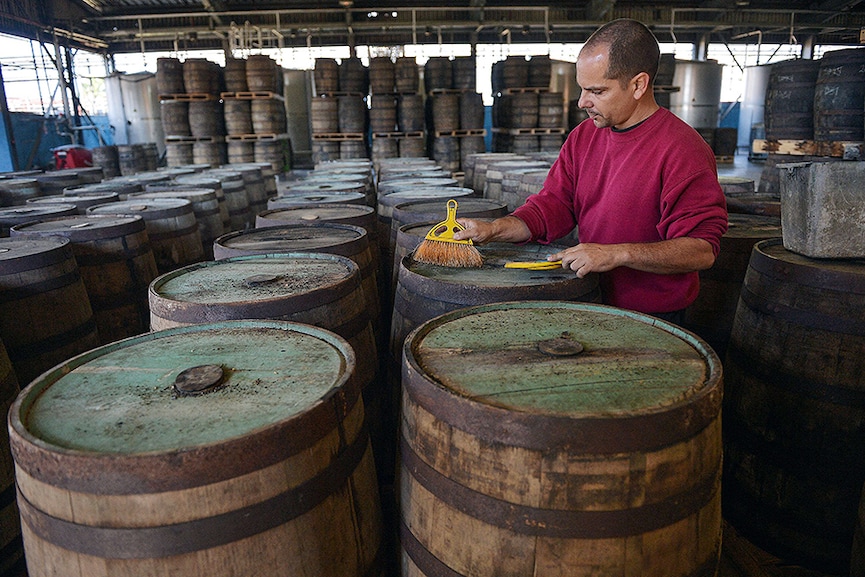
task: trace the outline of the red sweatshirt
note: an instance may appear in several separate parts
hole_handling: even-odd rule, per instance
[[[609,244],[620,243],[653,242],[681,237],[700,238],[710,242],[717,257],[721,238],[727,229],[727,212],[712,150],[698,133],[668,110],[661,108],[640,125],[625,131],[596,128],[591,120],[584,121],[569,135],[539,194],[533,195],[512,214],[527,223],[534,241],[548,243],[569,234],[577,223],[580,242]],[[600,275],[604,303],[645,313],[669,312],[684,308],[695,300],[699,290],[699,273],[662,275],[621,267]]]

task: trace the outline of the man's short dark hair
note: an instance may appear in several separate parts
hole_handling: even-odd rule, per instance
[[[624,84],[641,72],[646,72],[653,83],[658,70],[660,55],[660,49],[656,38],[646,26],[637,20],[629,19],[616,19],[602,26],[593,33],[585,43],[584,48],[594,49],[601,45],[609,46],[609,64],[606,73],[607,78],[617,80]]]

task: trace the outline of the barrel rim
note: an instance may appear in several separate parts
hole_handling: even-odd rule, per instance
[[[172,328],[122,339],[79,354],[44,372],[21,391],[10,409],[9,416],[10,446],[17,466],[36,479],[66,489],[97,494],[123,495],[151,491],[180,490],[223,481],[278,463],[313,445],[334,429],[351,411],[360,398],[361,386],[352,368],[356,366],[356,356],[348,341],[329,330],[297,322],[247,319],[238,321],[226,321]],[[24,424],[21,416],[41,393],[66,374],[96,358],[141,343],[157,339],[212,330],[234,330],[243,329],[294,331],[322,340],[341,352],[344,358],[345,368],[328,393],[311,404],[305,412],[246,433],[242,436],[172,451],[156,451],[125,455],[87,451],[56,446],[33,435]],[[34,461],[38,461],[38,468],[28,468]]]
[[[146,228],[143,218],[139,215],[108,215],[94,214],[86,215],[77,214],[73,215],[41,219],[13,226],[10,230],[10,236],[66,236],[74,243],[91,241],[144,232]],[[68,228],[54,228],[42,230],[33,230],[33,226],[71,221],[76,220],[82,222],[103,220],[108,225],[89,228],[74,229]],[[113,218],[115,222],[110,222]]]
[[[563,301],[540,301],[528,300],[495,303],[459,309],[433,318],[412,330],[407,336],[402,347],[403,392],[414,402],[452,427],[468,432],[484,441],[540,451],[566,450],[597,454],[648,451],[692,438],[720,416],[722,396],[722,364],[716,352],[700,337],[676,325],[645,314],[606,305]],[[553,306],[585,311],[594,310],[647,323],[684,340],[696,349],[706,363],[707,370],[702,388],[689,397],[671,405],[649,409],[636,413],[609,415],[574,416],[515,412],[454,394],[441,383],[425,373],[414,354],[414,344],[443,323],[478,313],[507,309],[549,308]],[[426,386],[421,392],[412,380],[421,379]]]
[[[748,266],[761,273],[775,277],[783,276],[783,280],[795,282],[800,285],[821,289],[843,287],[844,292],[860,294],[865,294],[865,268],[862,274],[856,274],[852,271],[834,270],[821,266],[825,264],[839,264],[848,263],[865,265],[865,259],[818,259],[805,256],[783,247],[783,238],[771,238],[759,242],[755,244]],[[796,260],[785,260],[767,252],[765,249],[779,245]]]

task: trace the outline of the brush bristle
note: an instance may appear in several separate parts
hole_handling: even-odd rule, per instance
[[[483,259],[479,251],[473,245],[424,239],[418,246],[413,255],[414,260],[423,263],[455,268],[479,268],[483,266]]]

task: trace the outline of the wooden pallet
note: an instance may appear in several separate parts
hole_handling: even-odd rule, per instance
[[[510,88],[502,89],[498,94],[507,95],[527,93],[534,93],[538,94],[551,92],[550,87],[518,87],[516,88]]]
[[[385,138],[418,138],[423,137],[424,134],[423,131],[412,131],[408,132],[372,132],[372,139]]]
[[[435,138],[444,137],[456,137],[479,136],[486,136],[486,129],[462,129],[464,130],[442,131],[434,131],[433,134]]]
[[[364,133],[315,133],[311,135],[313,140],[326,141],[339,141],[364,140]]]
[[[158,95],[158,99],[161,101],[209,101],[218,100],[219,96],[207,93],[189,93],[187,94],[166,94]]]
[[[264,99],[274,99],[284,101],[284,97],[275,92],[265,91],[239,91],[237,92],[223,92],[219,95],[224,99],[249,100]]]
[[[334,91],[332,92],[320,92],[315,95],[318,97],[335,98],[344,96],[348,96],[365,97],[366,94],[359,92],[352,92]]]
[[[565,128],[508,128],[498,127],[492,129],[494,133],[502,133],[512,135],[544,135],[565,134]]]
[[[166,136],[164,139],[166,143],[185,143],[208,142],[224,142],[227,138],[221,135],[219,136],[200,137],[184,136]]]
[[[771,153],[808,156],[824,156],[840,158],[847,160],[865,160],[865,143],[854,141],[825,141],[803,140],[780,140],[754,139],[751,150],[755,153]]]
[[[453,88],[439,88],[437,89],[433,89],[428,91],[428,95],[435,96],[435,95],[456,94],[461,94],[465,92],[474,92],[474,90],[467,88],[461,88],[457,89]]]
[[[228,135],[225,137],[226,141],[268,141],[285,140],[289,138],[289,136],[286,132],[281,134],[252,134]]]

